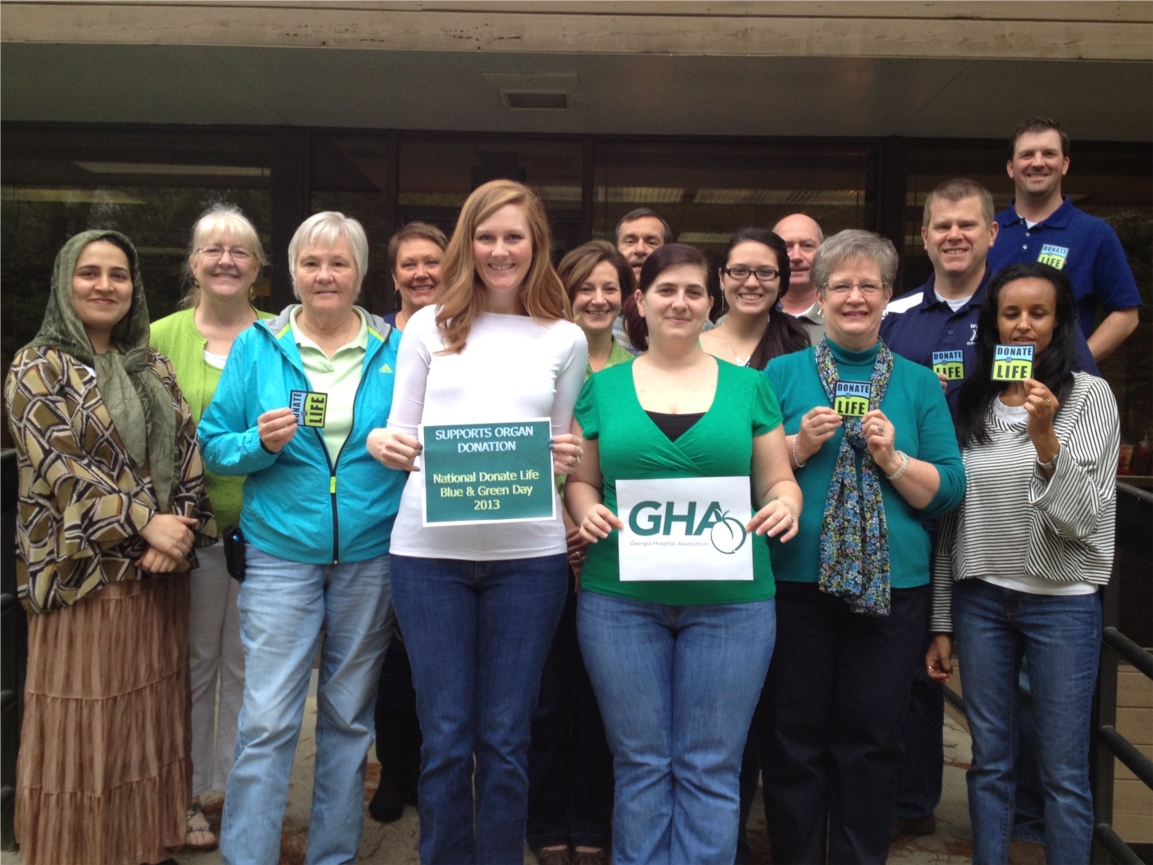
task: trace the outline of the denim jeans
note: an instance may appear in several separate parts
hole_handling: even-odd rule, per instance
[[[544,665],[538,702],[532,717],[532,738],[528,758],[529,797],[526,839],[533,848],[560,846],[607,848],[611,845],[613,796],[613,759],[606,738],[599,707],[580,652],[576,630],[577,595],[573,576],[570,570],[570,589]]]
[[[246,580],[241,584],[238,602],[246,671],[244,697],[240,713],[235,765],[228,779],[221,834],[222,858],[227,865],[275,865],[279,859],[281,832],[291,772],[318,640],[324,632],[317,693],[316,758],[306,864],[332,865],[355,862],[363,831],[363,792],[367,753],[373,739],[372,710],[376,683],[391,627],[388,556],[337,565],[310,565],[281,559],[246,545]]]
[[[1046,857],[1050,863],[1089,862],[1094,810],[1089,785],[1089,753],[1092,699],[1096,681],[1102,627],[1099,595],[1053,596],[1024,593],[972,579],[956,583],[953,592],[953,617],[973,747],[973,762],[967,774],[975,863],[1007,863],[1014,819],[1015,768],[1019,737],[1018,676],[1023,657],[1028,659],[1038,750],[1036,756],[1044,796]]]
[[[567,556],[559,554],[536,558],[489,561],[392,557],[392,581],[398,620],[408,648],[423,739],[419,788],[420,855],[423,865],[502,865],[523,863],[528,791],[527,763],[531,713],[537,697],[543,665],[566,595]],[[473,801],[475,757],[475,811]]]
[[[732,864],[736,853],[739,801],[739,772],[747,732],[774,647],[776,631],[776,601],[690,606],[661,605],[584,591],[579,594],[577,627],[582,653],[600,705],[614,761],[616,784],[613,832],[613,857],[616,865]]]

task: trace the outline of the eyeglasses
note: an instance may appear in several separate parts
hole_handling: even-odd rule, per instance
[[[751,274],[754,274],[759,282],[766,283],[775,281],[780,277],[780,272],[773,268],[766,267],[758,268],[754,271],[747,267],[740,265],[729,268],[721,267],[722,272],[734,279],[742,282],[748,279]]]
[[[840,296],[845,296],[855,287],[859,289],[865,296],[872,296],[882,292],[885,285],[868,282],[864,283],[840,283],[833,285],[827,287],[827,291]]]
[[[252,253],[244,247],[237,246],[226,248],[215,246],[211,246],[198,248],[196,251],[201,254],[207,259],[211,261],[215,261],[221,259],[226,251],[235,262],[240,263],[244,263],[252,258]]]

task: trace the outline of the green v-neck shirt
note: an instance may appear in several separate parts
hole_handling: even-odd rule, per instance
[[[574,412],[586,439],[598,440],[604,504],[617,513],[617,480],[742,476],[752,476],[753,437],[768,433],[781,424],[781,414],[775,394],[762,372],[719,361],[717,387],[712,405],[698,422],[673,443],[654,423],[640,405],[633,380],[633,361],[604,369],[587,380]],[[753,602],[774,597],[775,588],[767,545],[763,537],[752,536],[754,575],[753,581],[686,580],[621,582],[619,573],[618,534],[615,530],[597,544],[590,545],[581,575],[581,590],[654,603],[680,605]]]

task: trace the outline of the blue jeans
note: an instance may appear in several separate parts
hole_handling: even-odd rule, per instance
[[[392,581],[398,619],[408,648],[423,739],[419,787],[420,855],[423,865],[499,865],[523,862],[528,790],[527,761],[532,710],[537,697],[543,665],[566,596],[568,566],[564,553],[537,558],[489,561],[392,557]],[[472,797],[475,756],[475,811]]]
[[[1014,820],[1015,765],[1019,736],[1018,676],[1023,657],[1028,659],[1038,747],[1036,756],[1044,795],[1046,858],[1053,863],[1089,862],[1094,811],[1089,783],[1089,753],[1092,701],[1097,674],[1102,625],[1098,595],[1052,596],[1031,594],[998,587],[975,578],[954,584],[953,617],[962,672],[967,714],[973,741],[973,761],[967,777],[974,844],[974,863],[1007,863]]]
[[[615,865],[701,863],[732,864],[736,851],[739,809],[739,775],[745,740],[774,647],[776,631],[776,601],[690,606],[661,605],[584,591],[579,594],[577,627],[581,648],[600,706],[614,760],[616,784],[613,832],[613,856]]]
[[[222,857],[225,865],[275,865],[279,859],[281,832],[291,772],[319,635],[324,632],[317,696],[316,759],[306,862],[310,865],[334,865],[355,862],[363,831],[363,792],[367,753],[373,739],[373,698],[381,663],[391,630],[388,556],[338,565],[313,565],[287,561],[246,545],[247,572],[238,599],[246,672],[234,767],[228,779],[221,834]]]

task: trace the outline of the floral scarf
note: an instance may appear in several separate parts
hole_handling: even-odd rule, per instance
[[[888,537],[881,486],[876,465],[868,451],[860,418],[845,417],[844,432],[825,505],[821,532],[819,582],[820,591],[843,598],[855,613],[872,616],[888,616],[891,604]],[[892,352],[881,341],[870,381],[869,409],[877,409],[884,398],[894,364]],[[829,400],[832,405],[839,374],[826,337],[816,345],[817,371]],[[858,451],[863,455],[858,486],[855,457]]]

